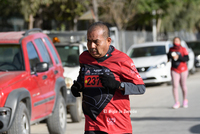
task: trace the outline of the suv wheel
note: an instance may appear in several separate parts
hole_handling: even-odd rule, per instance
[[[190,69],[190,74],[194,74],[196,71],[196,69],[195,64],[191,70]]]
[[[69,111],[71,116],[72,122],[80,122],[82,119],[82,101],[81,97],[77,97],[76,99],[76,103],[74,105],[70,105],[69,107]]]
[[[63,134],[65,133],[66,125],[66,107],[65,102],[61,94],[59,97],[58,95],[58,100],[55,106],[55,109],[52,116],[50,116],[47,120],[47,124],[48,130],[50,134]]]
[[[172,81],[168,81],[167,84],[168,86],[172,85]]]
[[[30,119],[28,111],[25,104],[22,102],[20,102],[18,106],[16,111],[16,115],[12,125],[10,129],[8,130],[7,134],[30,134]]]

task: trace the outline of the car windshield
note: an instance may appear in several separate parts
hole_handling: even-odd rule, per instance
[[[60,56],[63,66],[72,67],[79,66],[79,47],[77,46],[56,46],[56,48]]]
[[[21,71],[25,69],[24,66],[23,58],[22,54],[21,45],[17,44],[19,45],[13,44],[0,44],[0,71]]]
[[[130,57],[133,58],[142,57],[155,56],[162,55],[166,54],[165,46],[163,45],[161,46],[151,46],[143,47],[133,48],[131,54],[130,52]]]

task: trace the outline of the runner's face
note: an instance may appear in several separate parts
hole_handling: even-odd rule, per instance
[[[174,40],[174,44],[178,46],[182,43],[181,42],[179,38],[175,38]]]
[[[104,56],[105,56],[105,55],[107,52],[109,48],[111,42],[111,38],[109,37],[106,39],[103,35],[103,30],[100,28],[96,28],[90,31],[88,31],[87,36],[87,44],[88,50],[92,57],[93,56],[95,58],[100,58]]]

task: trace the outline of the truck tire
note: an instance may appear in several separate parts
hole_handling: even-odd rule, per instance
[[[22,102],[21,101],[18,105],[16,112],[15,119],[14,119],[11,127],[8,131],[7,134],[30,134],[30,118],[26,105]]]
[[[74,105],[70,105],[69,107],[69,111],[71,116],[72,122],[80,122],[82,119],[82,98],[81,97],[77,97],[76,99],[76,103]]]
[[[55,106],[55,109],[52,115],[52,117],[51,115],[48,119],[47,117],[47,127],[50,134],[64,134],[66,129],[66,113],[67,115],[66,111],[65,102],[61,94],[60,96],[59,94],[58,99],[58,100]]]

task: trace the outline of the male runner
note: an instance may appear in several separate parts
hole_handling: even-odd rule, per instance
[[[74,83],[71,88],[72,92],[75,97],[79,97],[81,91],[83,96],[82,106],[85,117],[85,134],[132,134],[132,129],[130,115],[130,103],[128,95],[135,94],[143,94],[145,91],[145,86],[142,79],[137,71],[133,62],[129,56],[110,45],[111,39],[109,36],[109,29],[104,23],[100,22],[96,22],[89,27],[87,34],[87,44],[88,50],[82,53],[79,58],[80,66],[80,70],[79,75],[77,79]]]

